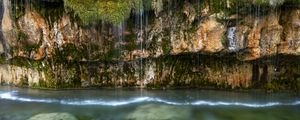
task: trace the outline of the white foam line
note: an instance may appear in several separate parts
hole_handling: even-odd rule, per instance
[[[220,102],[210,101],[205,101],[185,102],[176,102],[165,100],[159,98],[145,97],[139,97],[127,100],[113,101],[107,101],[99,99],[97,100],[66,100],[46,99],[33,99],[29,98],[19,97],[16,96],[17,92],[13,91],[13,92],[0,93],[0,99],[10,100],[15,101],[28,102],[49,103],[54,103],[68,105],[76,105],[80,106],[87,105],[91,105],[112,106],[120,106],[137,103],[148,102],[153,102],[162,103],[170,105],[183,106],[181,105],[190,106],[238,106],[256,108],[268,107],[277,106],[291,106],[300,105],[300,101],[296,101],[292,103],[271,102],[265,103],[252,103],[232,102],[226,102],[218,101]]]
[[[74,101],[66,100],[60,101],[61,104],[72,105],[97,105],[112,106],[119,106],[131,104],[135,103],[139,103],[141,102],[148,101],[146,100],[151,98],[147,97],[138,97],[140,98],[130,99],[132,100],[118,101],[111,101],[95,100],[90,100]]]
[[[17,101],[28,102],[34,102],[49,103],[53,103],[58,101],[56,100],[41,99],[35,99],[25,98],[17,97],[14,95],[18,92],[14,91],[13,92],[9,92],[0,94],[0,98],[2,99],[11,100]]]
[[[300,101],[297,101],[292,104],[293,105],[300,105]]]
[[[271,102],[263,104],[252,103],[248,103],[232,102],[218,102],[202,101],[199,101],[191,103],[191,105],[200,105],[215,106],[237,106],[252,107],[256,108],[263,107],[279,106],[280,105],[286,105],[288,104],[284,104],[279,102]]]

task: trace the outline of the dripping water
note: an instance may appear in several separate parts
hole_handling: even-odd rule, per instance
[[[279,48],[280,44],[276,44],[276,47],[275,60],[273,60],[275,65],[274,66],[274,70],[275,72],[279,72],[280,71],[280,67],[279,63],[280,65],[279,60]],[[272,32],[271,41],[271,43],[274,35],[274,30]],[[277,9],[273,10],[275,11],[275,15],[278,16]],[[269,44],[272,45],[272,43]],[[270,48],[272,47],[271,45]],[[275,40],[274,42],[276,42]]]
[[[122,21],[124,22],[121,22],[117,29],[118,35],[118,52],[119,50],[118,55],[119,56],[117,57],[122,58],[121,55],[122,57],[122,49],[123,51],[122,47],[124,38],[123,32],[124,33],[126,27],[124,26],[126,26],[125,23],[127,22]],[[118,67],[121,74],[123,74],[124,71],[123,68],[124,65],[123,62],[119,61],[118,63]],[[120,80],[120,81],[121,87],[123,82],[123,81],[121,76],[120,75],[118,79]],[[115,84],[117,83],[116,81]]]
[[[136,23],[135,23],[137,31],[137,37],[136,35],[137,41],[137,42],[139,45],[139,53],[138,51],[139,55],[138,55],[139,57],[139,79],[141,83],[141,86],[143,86],[143,56],[144,50],[143,46],[144,38],[144,25],[143,27],[144,21],[144,13],[143,4],[144,4],[143,0],[142,0],[140,5],[137,9],[135,14],[137,14],[136,17]]]

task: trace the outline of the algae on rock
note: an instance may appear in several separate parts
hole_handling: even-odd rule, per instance
[[[135,9],[143,9],[144,5],[143,4],[143,0],[95,0],[83,0],[85,1],[79,0],[64,0],[64,3],[66,7],[70,8],[74,11],[75,15],[78,15],[84,25],[87,25],[99,23],[100,21],[104,21],[115,25],[119,25],[130,16],[132,10]]]

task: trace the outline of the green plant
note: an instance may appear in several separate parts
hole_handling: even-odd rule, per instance
[[[74,11],[75,15],[79,17],[80,18],[83,25],[97,24],[99,21],[103,21],[117,25],[121,24],[123,21],[129,17],[132,10],[143,10],[144,8],[143,0],[93,0],[64,0],[64,3],[65,7],[69,8]]]

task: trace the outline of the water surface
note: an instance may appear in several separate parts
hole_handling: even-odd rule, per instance
[[[254,120],[294,120],[300,118],[300,96],[293,93],[279,93],[269,94],[262,92],[241,92],[205,90],[154,90],[132,89],[108,89],[86,90],[46,90],[26,89],[7,87],[0,87],[0,120],[25,120],[37,114],[43,113],[62,112],[67,112],[72,114],[81,120],[108,120],[131,119],[168,119],[209,120]]]

